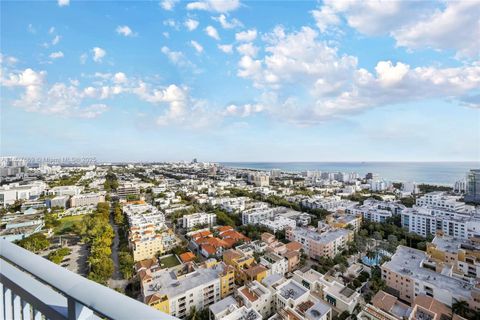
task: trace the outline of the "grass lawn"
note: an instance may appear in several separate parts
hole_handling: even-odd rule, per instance
[[[60,223],[60,225],[54,229],[54,233],[57,234],[64,234],[70,232],[73,228],[74,223],[77,222],[81,221],[83,217],[83,215],[79,215],[75,216],[70,216],[59,219]]]
[[[180,264],[179,260],[174,255],[166,257],[160,259],[161,268],[168,268],[176,266]]]

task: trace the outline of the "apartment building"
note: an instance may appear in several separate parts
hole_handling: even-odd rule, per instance
[[[248,181],[253,184],[257,187],[264,187],[269,186],[269,176],[264,174],[257,173],[255,174],[250,174],[248,177]]]
[[[229,296],[209,306],[210,315],[210,319],[215,320],[246,320],[244,319],[253,320],[259,320],[263,319],[261,314],[252,308],[247,308],[246,306],[239,304],[241,303],[231,296]]]
[[[473,211],[455,211],[450,209],[446,209],[438,207],[424,206],[418,206],[413,208],[409,208],[402,211],[401,216],[402,227],[406,228],[411,232],[418,234],[424,237],[430,235],[434,235],[438,232],[442,232],[443,234],[463,239],[467,239],[480,234],[480,213]]]
[[[184,215],[182,218],[182,227],[185,229],[190,230],[195,227],[198,226],[212,226],[216,224],[216,216],[215,214],[203,213],[194,213],[196,214]]]
[[[165,228],[165,218],[164,214],[155,207],[151,205],[143,203],[136,204],[128,204],[123,206],[122,209],[124,213],[127,217],[129,221],[130,226],[136,226],[140,227],[149,225],[153,225],[156,230],[161,230]]]
[[[122,199],[124,199],[129,195],[139,195],[140,193],[140,191],[139,186],[133,183],[122,183],[117,189],[117,196]]]
[[[267,274],[267,275],[274,274],[279,274],[283,276],[284,275],[288,272],[289,268],[288,260],[285,258],[279,255],[272,252],[266,252],[260,259],[260,264],[264,266],[268,269]]]
[[[234,274],[233,269],[221,262],[207,265],[203,267],[195,267],[191,264],[184,265],[175,269],[167,269],[146,271],[140,274],[141,282],[142,296],[145,303],[159,310],[178,318],[184,318],[188,316],[193,308],[200,310],[206,308],[222,299],[222,293],[231,292],[230,286],[234,287]]]
[[[286,229],[286,238],[290,241],[296,241],[302,244],[304,251],[310,258],[317,259],[323,256],[327,256],[332,258],[343,250],[348,242],[353,240],[354,233],[353,230],[343,229],[330,229],[322,233],[319,233],[309,228],[301,228],[291,229]]]
[[[261,206],[263,207],[249,209],[242,212],[242,224],[258,224],[263,221],[268,220],[270,220],[274,218],[276,214],[274,208],[269,208],[266,206]]]
[[[475,287],[475,281],[468,281],[452,276],[451,269],[445,268],[443,264],[429,258],[426,252],[403,246],[399,246],[390,261],[386,262],[381,266],[382,274],[382,279],[385,281],[389,291],[399,298],[412,304],[418,295],[426,295],[433,298],[450,307],[457,301],[467,301],[471,309],[476,310],[480,310],[480,289]]]
[[[428,296],[422,295],[417,296],[411,306],[407,305],[399,300],[395,297],[383,291],[379,291],[372,299],[371,303],[366,305],[357,317],[360,319],[373,320],[402,320],[406,319],[411,320],[424,319],[433,320],[452,319],[452,311],[448,306]],[[457,315],[453,319],[464,319]]]
[[[345,228],[353,230],[355,232],[359,232],[362,221],[362,215],[349,214],[341,213],[335,213],[328,215],[326,218],[326,223],[334,228]]]
[[[254,281],[245,284],[245,285],[237,289],[237,297],[241,300],[242,304],[248,308],[255,310],[265,319],[269,316],[274,312],[273,303],[273,299],[271,291],[269,290],[258,281]]]
[[[304,272],[298,270],[294,272],[293,279],[304,286],[307,289],[314,295],[327,302],[339,312],[347,311],[352,313],[360,298],[360,294],[338,282],[335,278],[324,275],[310,268],[308,271]]]
[[[258,223],[263,226],[264,226],[269,229],[274,233],[284,230],[287,228],[295,228],[296,226],[296,221],[292,219],[283,217],[281,216],[275,216],[275,217],[271,219],[262,220]]]
[[[101,202],[105,202],[105,194],[103,193],[90,193],[86,194],[83,194],[75,195],[70,198],[70,207],[74,208],[75,207],[85,206],[92,205],[96,205]]]
[[[431,243],[427,244],[427,253],[431,258],[444,263],[453,267],[452,274],[457,277],[480,278],[480,242],[479,238],[472,238],[467,240],[446,236],[437,235],[432,241]]]
[[[250,281],[262,281],[267,275],[268,269],[260,264],[256,264],[253,256],[245,254],[239,251],[234,249],[230,249],[223,253],[223,261],[228,265],[234,267],[235,271],[235,277],[237,282],[242,283]]]
[[[301,205],[306,208],[313,209],[324,209],[329,211],[334,212],[338,210],[347,210],[353,207],[359,203],[348,200],[341,199],[340,197],[336,196],[325,198],[321,196],[316,197],[310,197],[302,200]]]
[[[471,169],[467,175],[466,182],[466,186],[465,201],[471,202],[473,203],[480,204],[480,169]]]
[[[127,217],[130,225],[129,238],[129,243],[133,253],[134,261],[138,261],[154,257],[158,253],[162,253],[169,250],[180,243],[180,239],[176,236],[172,230],[167,228],[165,224],[165,218],[162,212],[158,211],[155,207],[147,204],[129,204],[122,207]]]
[[[361,214],[363,218],[368,221],[379,222],[381,223],[387,221],[385,220],[395,215],[399,215],[406,207],[400,203],[394,202],[381,201],[374,199],[366,199],[362,205],[358,205],[350,209],[349,212],[353,214]]]
[[[67,206],[69,200],[69,196],[57,196],[55,197],[47,200],[47,205],[49,208],[58,207],[65,209]]]
[[[235,212],[241,211],[245,210],[250,199],[246,197],[219,197],[217,198],[211,198],[209,199],[209,203],[214,206],[220,206],[220,208],[230,213]]]
[[[57,186],[52,188],[48,190],[48,193],[51,194],[58,196],[71,196],[78,195],[82,192],[84,188],[81,186],[76,186],[72,185],[70,186]]]
[[[416,199],[416,205],[418,206],[443,208],[448,210],[461,211],[465,210],[465,203],[458,201],[462,198],[459,196],[454,196],[448,195],[446,192],[436,191],[435,192],[431,192],[424,195]]]

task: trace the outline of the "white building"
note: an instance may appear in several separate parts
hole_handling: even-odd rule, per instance
[[[267,274],[269,275],[274,274],[279,274],[283,276],[288,272],[288,260],[283,257],[272,252],[268,252],[260,258],[260,264],[268,268]]]
[[[451,196],[444,192],[437,191],[428,193],[421,197],[416,200],[416,206],[433,207],[442,208],[450,210],[460,211],[465,209],[465,203],[459,201],[461,197],[459,196]]]
[[[149,301],[157,297],[160,299],[168,299],[169,308],[168,308],[170,315],[179,318],[184,318],[189,315],[192,309],[202,310],[219,301],[221,297],[221,278],[227,266],[223,263],[219,263],[211,268],[200,268],[189,270],[187,265],[185,269],[178,269],[174,270],[164,269],[154,272],[142,281],[142,291],[145,303],[150,304]]]
[[[331,277],[328,277],[310,268],[308,271],[304,272],[298,270],[294,272],[293,279],[317,295],[320,296],[327,302],[341,312],[346,311],[352,313],[360,298],[360,294],[342,284]]]
[[[456,193],[465,193],[467,188],[467,183],[466,179],[464,179],[455,182],[453,191]]]
[[[274,233],[279,232],[277,231],[285,230],[287,227],[294,228],[296,227],[296,221],[292,219],[283,217],[281,216],[277,216],[272,219],[262,220],[258,223],[268,228]]]
[[[0,205],[3,206],[10,205],[14,204],[16,200],[27,200],[36,198],[42,194],[46,189],[47,185],[42,181],[35,181],[28,184],[24,184],[14,183],[6,185],[0,187]]]
[[[274,310],[272,301],[273,299],[271,291],[257,281],[253,281],[237,289],[237,295],[242,301],[244,306],[251,309],[255,310],[265,319],[272,314]]]
[[[49,194],[53,194],[57,196],[71,196],[78,195],[83,191],[83,187],[81,186],[76,186],[72,185],[70,186],[59,186],[51,188],[48,192]]]
[[[185,229],[189,230],[195,227],[196,226],[212,226],[216,224],[216,216],[215,214],[203,213],[194,213],[196,214],[184,215],[182,218],[182,227]]]
[[[246,210],[242,212],[242,224],[258,224],[262,221],[267,220],[269,220],[275,217],[275,211],[273,208],[269,208],[266,206],[264,206],[260,208],[254,208]]]
[[[252,320],[262,320],[262,315],[252,308],[247,308],[245,305],[239,306],[239,302],[232,296],[229,296],[209,306],[210,314],[211,315],[210,319],[215,320],[243,320],[247,319]]]
[[[117,189],[117,193],[118,197],[122,198],[126,198],[129,195],[139,195],[140,193],[140,189],[138,185],[133,183],[122,183]]]
[[[96,205],[101,202],[105,202],[105,194],[103,193],[90,193],[86,194],[83,194],[75,195],[70,198],[70,207],[76,207],[92,205]]]
[[[348,211],[354,214],[361,214],[365,220],[376,222],[385,222],[386,219],[395,215],[399,215],[406,207],[402,204],[394,202],[379,201],[374,199],[368,199],[364,201],[363,205],[358,205]]]
[[[403,210],[401,217],[402,226],[412,232],[420,235],[424,237],[428,235],[435,235],[437,231],[442,231],[443,234],[463,239],[467,239],[471,237],[480,235],[480,216],[477,212],[457,211],[449,210],[438,207],[429,207],[416,207]]]

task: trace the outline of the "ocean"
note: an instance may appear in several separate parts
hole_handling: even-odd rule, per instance
[[[471,169],[476,169],[480,168],[480,162],[223,162],[222,165],[233,168],[242,168],[264,170],[279,169],[283,171],[292,172],[312,171],[316,170],[330,172],[357,172],[361,177],[370,172],[379,174],[384,179],[395,182],[412,182],[443,185],[452,185],[457,181],[465,178],[467,172]]]

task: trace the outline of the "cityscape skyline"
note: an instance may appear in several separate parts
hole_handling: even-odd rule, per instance
[[[478,28],[478,1],[446,2],[435,1],[392,2],[377,7],[374,2],[289,2],[273,3],[229,1],[105,3],[101,2],[2,2],[1,52],[2,154],[43,157],[95,157],[101,161],[176,161],[194,158],[217,162],[274,161],[480,161],[479,91],[480,79]]]

